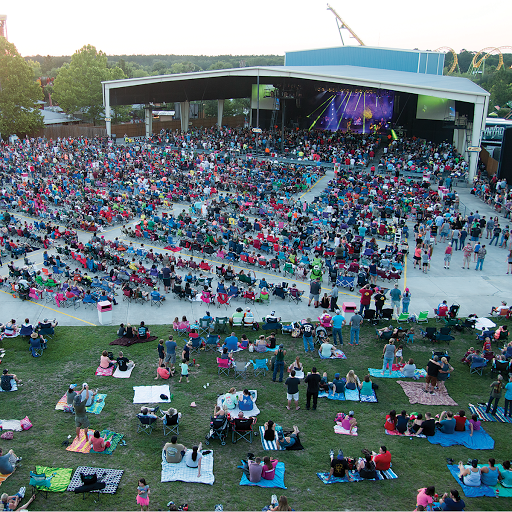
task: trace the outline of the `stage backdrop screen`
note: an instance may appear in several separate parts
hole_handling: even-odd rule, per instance
[[[416,119],[435,120],[455,120],[455,101],[443,98],[434,97],[425,95],[418,95]]]
[[[369,133],[373,132],[384,133],[389,129],[389,124],[392,119],[393,111],[394,93],[390,91],[378,90],[343,90],[341,91],[321,91],[310,100],[310,113],[307,115],[308,119],[309,129],[317,129],[333,131],[350,131],[358,133]]]
[[[263,110],[279,110],[279,101],[275,102],[275,98],[276,90],[274,86],[269,84],[260,84],[259,89],[259,108]],[[257,104],[258,92],[258,85],[253,83],[252,87],[251,102],[251,108],[255,110],[258,106]]]

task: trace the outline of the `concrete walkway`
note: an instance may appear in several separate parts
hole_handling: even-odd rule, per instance
[[[456,302],[461,305],[461,315],[465,316],[471,313],[487,315],[493,305],[499,305],[502,299],[512,303],[512,275],[506,275],[508,250],[489,246],[483,270],[476,272],[474,262],[470,270],[462,270],[462,253],[454,250],[450,270],[444,270],[443,265],[445,244],[435,246],[430,272],[426,274],[413,268],[412,251],[407,259],[400,288],[410,287],[412,299],[409,311],[417,313],[424,310],[431,312],[444,298],[450,303]],[[99,325],[97,310],[81,308],[75,309],[60,309],[54,304],[27,301],[23,302],[11,295],[4,287],[0,292],[1,322],[5,323],[13,317],[20,324],[27,316],[33,324],[45,318],[57,318],[61,325]],[[189,320],[198,319],[208,309],[204,303],[174,300],[169,294],[168,299],[161,307],[152,307],[148,304],[135,304],[122,301],[122,296],[118,296],[119,304],[113,308],[113,324],[126,323],[138,324],[142,319],[148,324],[169,324],[176,317],[186,315]],[[286,321],[298,320],[310,316],[314,321],[321,311],[307,306],[307,299],[298,305],[272,296],[270,304],[250,306],[258,321],[273,310]],[[459,189],[460,202],[471,210],[487,216],[496,214],[492,209],[470,194],[468,189]],[[325,176],[299,198],[310,202],[323,191],[329,180],[333,178],[333,169],[328,169]],[[237,307],[247,307],[243,299],[237,299],[228,310],[223,306],[210,311],[213,316],[230,316]],[[349,302],[360,303],[357,289],[352,293],[341,287],[338,303]],[[289,279],[269,271],[264,272],[256,270],[258,279],[264,276],[268,282],[274,283]],[[43,250],[30,254],[30,260],[36,262],[36,268],[42,268]],[[102,232],[107,238],[123,237],[118,226]],[[295,281],[299,288],[309,294],[309,282]],[[328,276],[324,276],[322,293],[329,292]],[[79,239],[85,242],[91,237],[89,233],[79,231]],[[153,247],[153,251],[162,252],[162,247],[145,244],[147,248]],[[181,211],[185,205],[175,205],[175,212]],[[409,233],[413,232],[413,222],[409,221]],[[210,259],[214,268],[220,262]],[[2,275],[7,275],[5,260]],[[246,267],[235,265],[236,272]],[[25,221],[34,220],[16,214]],[[505,225],[503,218],[500,214],[500,224]],[[389,283],[384,283],[384,287],[390,287]],[[214,278],[214,290],[217,282]]]

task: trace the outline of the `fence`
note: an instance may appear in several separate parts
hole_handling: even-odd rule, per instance
[[[91,138],[96,137],[106,136],[106,128],[103,126],[97,126],[79,124],[75,125],[66,125],[48,126],[32,135],[36,137],[44,137],[48,139],[83,137]],[[122,138],[125,134],[130,137],[141,137],[145,136],[145,123],[127,123],[112,125],[111,132]],[[181,120],[163,121],[153,120],[153,133],[157,134],[163,129],[175,131],[181,129]],[[196,127],[210,128],[216,125],[218,118],[191,119],[188,127]],[[223,125],[234,128],[234,127],[243,126],[245,119],[243,115],[223,118]]]

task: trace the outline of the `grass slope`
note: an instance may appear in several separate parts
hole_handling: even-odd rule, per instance
[[[107,345],[115,336],[115,327],[60,327],[42,358],[32,359],[23,338],[4,339],[2,343],[7,352],[0,368],[8,368],[24,380],[23,386],[16,393],[0,393],[0,419],[21,419],[27,414],[35,426],[30,431],[14,433],[14,440],[0,443],[4,450],[11,448],[23,458],[22,465],[2,486],[1,491],[13,494],[22,485],[28,486],[29,472],[37,465],[75,468],[80,465],[120,468],[125,471],[116,495],[104,495],[98,505],[90,495],[85,501],[71,493],[49,494],[48,500],[38,497],[34,508],[42,510],[135,510],[137,479],[144,476],[151,489],[150,510],[164,509],[167,502],[188,503],[190,510],[213,510],[216,504],[222,503],[225,510],[259,510],[269,502],[272,493],[283,494],[279,489],[238,488],[241,472],[236,466],[249,450],[263,456],[259,437],[250,445],[244,441],[224,446],[213,440],[215,482],[213,486],[182,483],[160,483],[160,452],[165,441],[160,425],[151,436],[136,433],[138,405],[133,403],[133,385],[153,385],[157,360],[156,342],[126,346],[123,352],[137,364],[129,380],[94,376],[102,349],[112,350],[116,355],[120,347]],[[325,510],[346,509],[369,510],[403,510],[415,508],[416,488],[434,484],[439,494],[457,486],[445,466],[447,457],[465,460],[476,456],[484,463],[492,452],[475,452],[462,447],[444,448],[424,440],[385,436],[383,429],[385,415],[390,409],[425,412],[425,406],[410,405],[400,387],[391,379],[379,379],[378,404],[343,402],[319,399],[318,411],[305,411],[305,386],[301,383],[300,410],[286,411],[286,391],[283,384],[273,383],[269,374],[265,377],[249,377],[246,381],[218,376],[214,354],[201,352],[196,358],[201,367],[191,369],[190,383],[178,383],[176,378],[170,380],[173,404],[183,415],[180,427],[180,441],[189,447],[204,439],[217,396],[225,392],[232,386],[258,389],[259,424],[271,419],[286,427],[299,425],[304,451],[279,453],[279,458],[286,463],[285,492],[295,510]],[[73,416],[53,409],[69,383],[84,382],[108,395],[103,413],[89,416],[91,427],[123,432],[128,446],[119,446],[112,455],[70,453],[61,444],[75,430]],[[346,455],[359,456],[362,448],[377,449],[380,444],[386,444],[393,457],[393,469],[400,476],[397,480],[324,486],[316,476],[317,471],[327,470],[329,448],[342,448]],[[374,327],[366,325],[362,328],[360,346],[343,346],[348,359],[320,361],[317,355],[304,355],[302,340],[279,335],[287,350],[286,363],[299,354],[308,372],[314,364],[331,379],[336,371],[344,375],[352,368],[362,379],[368,367],[380,367],[383,343],[376,340]],[[458,361],[469,345],[476,345],[473,333],[457,336],[449,348],[455,370],[447,385],[450,396],[467,411],[467,404],[487,400],[492,377],[489,371],[482,377],[469,374],[469,369]],[[485,423],[485,428],[497,442],[492,454],[499,462],[512,456],[508,442],[509,424]],[[359,426],[359,437],[335,435],[333,428],[336,412],[354,410]],[[479,498],[466,500],[468,510],[508,510],[511,505],[508,499]],[[413,357],[418,366],[426,365],[432,346],[418,339],[415,343],[404,347],[404,358]],[[152,334],[165,338],[172,330],[163,324],[152,328]],[[236,360],[249,360],[253,355],[244,351],[234,355]],[[443,407],[432,407],[431,412],[437,415]],[[190,408],[191,401],[197,402],[197,408]],[[206,390],[202,387],[207,381],[211,384]],[[349,333],[344,329],[345,343]]]

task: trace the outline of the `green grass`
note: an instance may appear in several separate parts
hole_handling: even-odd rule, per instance
[[[156,341],[124,348],[124,354],[137,363],[130,380],[94,376],[101,350],[108,349],[117,354],[119,347],[107,345],[115,336],[115,327],[60,327],[41,359],[30,357],[26,341],[19,338],[2,340],[7,353],[0,366],[17,374],[25,382],[18,392],[0,394],[0,419],[21,419],[27,414],[35,426],[27,432],[14,432],[14,440],[0,443],[4,449],[13,448],[23,459],[21,467],[2,485],[1,492],[15,493],[22,484],[28,486],[29,472],[37,465],[75,468],[80,465],[119,468],[125,471],[116,495],[103,495],[99,504],[90,496],[85,500],[71,493],[50,493],[47,500],[39,496],[33,508],[41,510],[135,510],[137,478],[145,477],[151,489],[150,509],[164,509],[169,499],[179,504],[187,502],[191,510],[211,510],[220,502],[226,510],[259,510],[269,503],[271,493],[286,494],[295,510],[375,509],[386,510],[413,510],[417,488],[435,484],[438,494],[458,487],[446,468],[446,457],[466,461],[470,456],[486,461],[492,452],[475,452],[462,447],[442,448],[425,440],[386,436],[383,429],[385,415],[390,409],[425,412],[427,407],[409,404],[400,387],[391,379],[379,379],[378,404],[343,402],[319,399],[318,411],[305,411],[305,386],[301,383],[300,410],[286,411],[285,385],[271,382],[271,375],[246,380],[218,377],[214,353],[201,353],[197,358],[200,368],[191,369],[190,383],[179,384],[176,378],[170,380],[173,404],[183,415],[180,425],[180,442],[189,447],[204,439],[217,396],[232,387],[258,389],[259,424],[271,419],[286,427],[298,424],[305,451],[279,452],[279,458],[286,463],[285,491],[238,486],[242,472],[236,466],[249,450],[263,456],[259,437],[250,445],[245,442],[223,446],[213,440],[215,484],[160,483],[160,451],[165,441],[160,425],[151,436],[136,433],[138,405],[133,403],[133,385],[153,385],[157,361]],[[61,444],[75,432],[73,416],[53,409],[69,384],[84,382],[108,395],[103,413],[89,416],[91,427],[124,433],[127,446],[119,446],[112,455],[70,453]],[[392,453],[394,470],[400,478],[390,481],[324,485],[316,476],[315,472],[328,470],[328,450],[342,448],[347,456],[359,456],[363,448],[376,449],[384,443]],[[344,375],[353,368],[360,377],[365,376],[367,367],[380,367],[383,343],[376,341],[374,328],[366,325],[362,329],[360,346],[343,346],[348,359],[320,361],[318,356],[304,355],[302,340],[279,335],[287,350],[286,363],[299,354],[308,372],[314,364],[331,379],[336,371]],[[489,371],[482,377],[469,374],[469,369],[458,361],[468,346],[477,344],[473,336],[457,334],[449,349],[455,370],[447,385],[450,396],[467,411],[467,404],[487,400],[491,378]],[[512,456],[507,439],[510,428],[509,424],[483,423],[497,443],[492,455],[500,462]],[[354,409],[359,426],[359,437],[336,435],[333,430],[335,414]],[[478,498],[466,500],[467,510],[510,510],[509,499]],[[414,357],[417,366],[425,366],[432,347],[417,337],[416,343],[404,347],[404,358]],[[153,326],[151,333],[164,338],[171,332],[168,326]],[[236,360],[249,360],[249,353],[235,353]],[[429,408],[433,414],[441,413],[442,407]],[[197,402],[197,408],[190,408],[191,401]],[[211,384],[206,390],[202,387],[207,381]],[[349,333],[344,331],[345,343]]]

